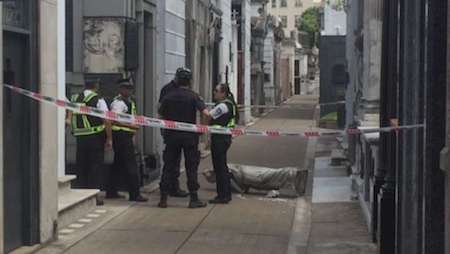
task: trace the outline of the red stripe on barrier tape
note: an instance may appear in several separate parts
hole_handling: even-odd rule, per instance
[[[238,129],[234,128],[236,129],[231,129],[231,132],[233,136],[239,136],[244,135],[244,131],[242,129]]]
[[[362,132],[358,129],[347,129],[346,132],[348,134],[359,134]]]
[[[207,133],[209,130],[208,126],[202,125],[196,125],[197,129],[198,132],[201,133]]]
[[[144,125],[146,122],[145,117],[143,116],[134,116],[134,121],[136,125]]]
[[[115,120],[119,119],[118,118],[118,117],[117,113],[111,111],[107,111],[106,110],[105,115],[108,119]]]
[[[320,135],[320,133],[318,132],[306,132],[304,133],[305,137],[319,137]]]
[[[41,100],[43,99],[43,96],[42,95],[38,93],[32,92],[32,96]]]
[[[85,114],[90,113],[92,112],[90,107],[84,106],[80,106],[80,112],[83,113],[87,113]]]
[[[174,129],[178,126],[176,126],[176,122],[168,120],[163,120],[165,127],[172,129]]]
[[[56,105],[57,105],[61,107],[65,107],[66,106],[66,102],[63,100],[57,99],[56,101]]]
[[[222,128],[215,128],[204,125],[197,125],[189,123],[171,121],[169,120],[164,120],[142,116],[134,116],[127,114],[120,114],[125,119],[120,119],[124,121],[124,122],[134,124],[159,128],[175,129],[182,131],[197,132],[204,133],[209,132],[214,134],[218,134],[238,136],[244,135],[277,137],[282,136],[304,136],[308,138],[313,137],[318,137],[334,135],[341,135],[345,134],[354,135],[366,133],[383,132],[394,132],[398,133],[400,130],[404,130],[420,128],[425,128],[424,124],[409,125],[389,127],[361,129],[352,128],[341,131],[328,132],[322,131],[290,132],[283,132],[276,130],[268,130],[264,131],[235,128],[236,129]],[[85,106],[79,106],[73,103],[68,103],[67,101],[59,100],[53,97],[48,97],[16,86],[4,85],[6,87],[18,93],[31,98],[37,101],[49,103],[55,106],[62,107],[77,113],[90,115],[95,117],[111,119],[117,121],[119,114],[110,111],[103,111],[98,109]]]
[[[273,137],[277,137],[280,136],[280,132],[278,131],[266,131],[267,136]]]

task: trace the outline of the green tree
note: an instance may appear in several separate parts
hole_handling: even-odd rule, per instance
[[[299,31],[303,31],[307,33],[309,38],[310,38],[310,45],[309,45],[311,48],[317,45],[317,37],[320,30],[320,16],[321,8],[317,7],[312,7],[310,8],[309,8],[301,15],[300,20],[296,20],[296,24],[297,28]]]

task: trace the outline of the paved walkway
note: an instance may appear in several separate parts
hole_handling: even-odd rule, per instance
[[[297,200],[285,198],[273,199],[266,198],[264,193],[254,191],[247,195],[234,195],[233,200],[229,205],[210,205],[206,208],[192,210],[186,208],[189,199],[169,198],[169,209],[156,208],[159,196],[158,191],[149,195],[150,201],[145,204],[134,204],[128,208],[129,203],[124,201],[108,202],[103,211],[93,211],[88,219],[101,221],[94,232],[90,232],[86,229],[78,229],[72,225],[71,232],[60,233],[60,240],[39,253],[57,253],[64,251],[71,254],[86,253],[106,254],[123,253],[196,253],[215,253],[282,254],[286,253],[291,235]],[[304,166],[308,143],[308,139],[287,137],[275,138],[251,137],[246,136],[235,139],[229,154],[229,163],[235,163],[269,167]],[[298,108],[283,108],[276,110],[260,120],[250,128],[259,129],[279,129],[297,131],[308,129],[314,123],[310,120],[314,114],[316,98],[304,97],[293,97],[288,104],[297,104]],[[215,186],[207,183],[200,174],[201,185],[200,198],[209,199],[215,197]],[[201,162],[199,173],[206,168],[212,168],[209,156]],[[84,220],[77,223],[81,225]]]
[[[316,147],[316,154],[320,157],[316,157],[315,162],[313,184],[312,207],[311,229],[306,253],[311,254],[376,254],[376,246],[371,242],[367,226],[364,220],[362,211],[358,201],[351,201],[351,182],[345,166],[330,166],[330,156],[331,150],[337,146],[337,141],[333,138],[321,138]]]

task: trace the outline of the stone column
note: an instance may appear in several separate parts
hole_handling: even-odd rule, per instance
[[[65,49],[66,45],[65,34],[65,20],[66,16],[65,5],[65,0],[58,0],[58,22],[57,20],[58,28],[58,50],[57,77],[57,94],[58,98],[63,99],[66,97],[66,78],[65,80],[66,72],[66,61],[65,57],[66,53]],[[58,177],[64,176],[65,174],[65,120],[65,115],[66,111],[63,109],[58,109],[57,121],[58,133]]]
[[[57,200],[58,180],[58,128],[57,124],[58,116],[57,108],[46,105],[41,105],[40,110],[40,214],[40,241],[44,243],[56,236],[57,206]],[[40,92],[44,95],[55,97],[58,95],[58,82],[57,69],[58,63],[57,50],[58,42],[58,0],[39,0],[39,15],[40,19],[39,28],[39,49],[40,55],[39,59],[40,69]]]
[[[251,41],[251,7],[250,0],[242,0],[242,15],[241,26],[242,40],[243,62],[243,68],[244,68],[243,72],[244,92],[244,105],[251,105],[251,53],[250,49]],[[251,113],[250,108],[245,108],[244,112],[241,116],[245,122],[249,122],[251,119]]]
[[[364,66],[364,83],[362,97],[362,114],[378,112],[379,108],[380,86],[381,47],[381,35],[382,25],[381,21],[382,5],[382,0],[366,0],[364,3],[364,58],[363,62]]]

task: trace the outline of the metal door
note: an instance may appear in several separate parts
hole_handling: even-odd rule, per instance
[[[4,162],[3,189],[4,205],[3,209],[4,215],[4,250],[0,250],[0,252],[7,252],[24,245],[33,245],[39,241],[39,186],[38,127],[39,120],[38,113],[39,107],[37,103],[5,89],[4,91],[3,108]],[[37,0],[16,0],[3,3],[3,44],[4,82],[31,90],[36,91],[38,86],[37,39]]]
[[[301,79],[298,77],[296,77],[295,80],[294,94],[299,95],[301,92]]]
[[[25,142],[23,132],[25,131],[24,124],[26,122],[24,113],[24,97],[5,89],[5,99],[3,104],[4,116],[3,126],[4,130],[4,194],[5,248],[7,252],[24,244],[24,187],[24,160],[20,159],[24,155],[23,146]],[[26,39],[20,35],[8,32],[4,32],[3,52],[4,56],[4,79],[5,83],[22,87],[25,83],[25,65]]]

